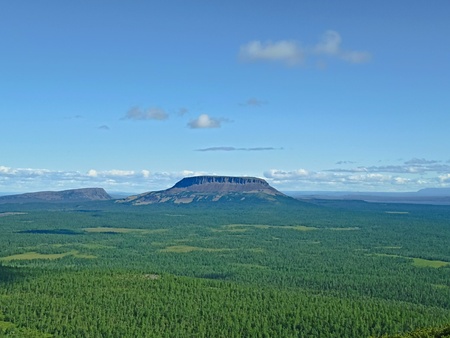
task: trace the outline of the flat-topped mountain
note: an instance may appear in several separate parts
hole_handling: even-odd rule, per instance
[[[135,195],[118,201],[120,203],[130,203],[136,205],[140,205],[160,203],[166,203],[185,204],[195,202],[242,201],[254,198],[259,200],[276,201],[280,198],[292,199],[272,187],[263,179],[252,177],[207,176],[197,176],[195,177],[187,177],[176,183],[173,187],[166,190],[144,193],[139,195]]]
[[[34,203],[45,202],[49,203],[54,202],[76,202],[93,201],[112,200],[111,196],[107,194],[105,190],[101,188],[83,188],[81,189],[75,189],[60,191],[46,191],[5,196],[0,196],[0,204],[5,203]]]

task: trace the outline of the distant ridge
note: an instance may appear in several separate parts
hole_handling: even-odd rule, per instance
[[[47,191],[28,193],[14,195],[0,196],[0,204],[11,203],[37,203],[44,202],[48,203],[57,202],[75,202],[94,201],[111,200],[112,198],[103,188],[83,188],[81,189],[75,189],[60,191]]]
[[[381,203],[398,203],[419,204],[450,205],[450,188],[426,188],[415,192],[355,192],[343,191],[333,192],[329,191],[307,192],[286,192],[286,194],[300,200],[320,199],[327,200],[360,200],[368,202]]]
[[[178,182],[171,188],[166,190],[150,192],[132,196],[118,201],[120,203],[128,203],[136,205],[140,205],[162,203],[186,204],[194,202],[242,201],[250,199],[269,201],[277,201],[279,198],[293,200],[272,187],[263,179],[252,177],[211,176],[198,176],[184,178]]]

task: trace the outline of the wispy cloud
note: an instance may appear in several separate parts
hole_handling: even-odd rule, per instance
[[[179,116],[183,116],[187,113],[188,113],[189,110],[187,108],[183,107],[181,108],[179,108],[177,112],[178,117]]]
[[[244,62],[254,62],[258,61],[275,62],[280,62],[290,66],[294,66],[305,62],[307,58],[333,57],[351,63],[363,63],[371,60],[371,54],[366,51],[352,50],[343,48],[342,43],[343,39],[339,33],[333,30],[327,30],[321,37],[319,42],[312,46],[303,46],[298,42],[290,40],[271,41],[263,42],[257,40],[246,43],[240,47],[239,55],[239,59]],[[324,68],[325,64],[323,60],[317,60]]]
[[[323,34],[320,42],[313,48],[313,52],[314,52],[320,55],[326,55],[336,57],[351,63],[361,63],[369,61],[371,57],[370,53],[364,51],[346,50],[341,47],[342,42],[342,38],[338,32],[332,30],[328,30]]]
[[[98,129],[107,131],[110,130],[110,127],[106,125],[102,125],[98,127]]]
[[[154,107],[149,108],[145,110],[140,108],[136,106],[131,108],[122,119],[126,119],[138,121],[147,120],[156,120],[160,121],[167,120],[169,116],[169,114],[164,110],[160,108]]]
[[[220,128],[223,122],[231,122],[227,119],[223,118],[213,118],[206,114],[202,114],[195,119],[188,122],[188,126],[192,129],[203,129],[216,128]]]
[[[266,147],[243,148],[240,148],[223,146],[221,147],[213,147],[198,149],[195,150],[198,151],[203,152],[216,151],[265,151],[282,150],[282,148]]]
[[[427,160],[423,158],[419,159],[420,158],[414,158],[410,160],[403,162],[407,165],[426,165],[439,163],[441,161],[433,160]]]
[[[298,46],[296,42],[284,40],[273,42],[271,41],[263,42],[255,40],[241,46],[239,56],[241,60],[250,62],[259,61],[275,61],[284,63],[288,65],[294,65],[300,63],[304,58],[302,49]]]
[[[349,164],[353,164],[357,162],[349,161],[339,161],[335,163],[338,165]]]
[[[249,98],[248,100],[240,104],[242,106],[248,106],[259,107],[263,105],[267,104],[267,101],[262,100],[255,98]]]
[[[402,164],[397,165],[377,166],[361,166],[353,168],[348,168],[344,169],[340,168],[328,169],[324,171],[347,173],[356,173],[360,172],[375,173],[382,173],[415,174],[423,174],[433,172],[439,173],[443,173],[450,172],[450,165],[444,164],[440,161],[413,158],[413,159],[406,161]]]

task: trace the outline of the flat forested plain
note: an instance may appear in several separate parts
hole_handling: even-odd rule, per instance
[[[355,201],[312,201],[308,202],[260,203],[249,201],[245,203],[200,203],[193,205],[163,205],[134,206],[118,204],[111,201],[79,204],[0,204],[0,337],[362,337],[399,336],[406,332],[426,327],[440,327],[450,324],[450,206],[392,204],[372,204]]]

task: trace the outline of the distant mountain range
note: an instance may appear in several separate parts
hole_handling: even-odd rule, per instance
[[[82,189],[76,189],[60,191],[46,191],[13,195],[0,196],[0,204],[9,203],[38,203],[45,202],[49,203],[56,202],[75,202],[96,201],[111,200],[112,198],[103,188],[84,188]]]
[[[184,178],[178,182],[171,188],[165,190],[148,192],[131,196],[125,193],[115,193],[113,197],[101,188],[88,188],[59,191],[47,191],[19,194],[0,195],[0,204],[11,203],[42,203],[81,202],[114,200],[118,203],[122,203],[134,205],[141,205],[161,203],[186,204],[196,202],[257,201],[276,202],[287,201],[291,202],[295,199],[305,201],[315,199],[338,200],[360,200],[369,202],[388,203],[406,203],[450,205],[450,188],[428,188],[413,192],[357,192],[333,191],[327,192],[321,191],[317,192],[311,191],[290,191],[283,193],[270,186],[265,180],[253,177],[206,176]]]
[[[388,203],[401,203],[424,204],[446,205],[450,205],[450,188],[426,188],[415,192],[344,192],[346,191],[338,192],[323,192],[325,191],[317,192],[294,191],[284,192],[288,195],[301,200],[319,199],[338,200],[360,200],[369,202]]]
[[[141,205],[161,203],[187,204],[197,202],[214,202],[255,200],[266,201],[293,200],[292,198],[285,195],[269,185],[265,180],[259,178],[249,177],[209,176],[198,176],[185,178],[175,184],[172,188],[160,191],[149,192],[128,197],[116,202],[123,203],[127,203],[135,205]]]

